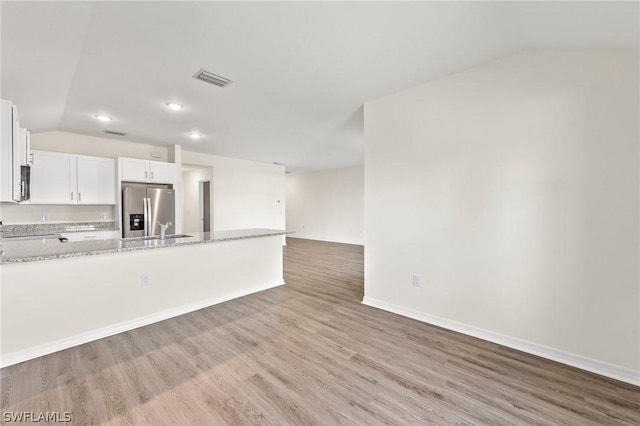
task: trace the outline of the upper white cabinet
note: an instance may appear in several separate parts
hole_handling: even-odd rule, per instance
[[[75,156],[67,154],[33,150],[33,164],[31,168],[31,204],[72,204],[76,203],[75,170]]]
[[[20,131],[19,135],[20,139],[19,150],[20,164],[25,165],[32,166],[32,154],[30,146],[30,132],[26,128],[20,127],[19,130]]]
[[[138,181],[147,182],[149,179],[149,161],[145,160],[126,158],[119,158],[120,163],[121,175],[122,180],[131,181]]]
[[[76,156],[78,204],[116,204],[116,160],[111,158],[106,158],[86,156]]]
[[[149,170],[150,182],[163,183],[174,183],[175,177],[175,164],[169,163],[150,161],[149,164]]]
[[[128,158],[119,158],[120,165],[121,179],[123,181],[143,182],[160,183],[173,184],[175,179],[175,164],[171,163],[144,160]]]
[[[27,192],[28,187],[29,146],[29,132],[25,129],[20,127],[17,107],[7,100],[2,99],[0,102],[1,106],[0,113],[0,202],[25,201],[28,197]]]
[[[116,204],[116,159],[75,155],[33,150],[33,164],[31,170],[31,204],[80,204],[109,205]]]

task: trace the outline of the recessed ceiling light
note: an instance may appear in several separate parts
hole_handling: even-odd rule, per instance
[[[169,102],[165,105],[170,109],[176,111],[183,109],[184,107],[183,105],[173,102]]]
[[[106,115],[98,114],[94,116],[97,120],[104,122],[107,122],[112,120],[112,118]]]
[[[189,133],[189,135],[191,138],[196,140],[201,138],[203,136],[199,132],[193,131]]]

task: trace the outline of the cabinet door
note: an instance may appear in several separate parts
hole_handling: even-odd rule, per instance
[[[168,163],[151,161],[149,162],[150,176],[150,181],[157,183],[174,183],[175,167],[174,163]]]
[[[119,231],[92,231],[90,232],[81,232],[61,233],[60,235],[65,238],[66,238],[71,242],[80,241],[103,240],[111,239],[115,239],[119,238]]]
[[[21,170],[20,166],[21,164],[20,157],[21,151],[20,147],[22,139],[21,138],[21,133],[19,125],[19,118],[17,108],[14,104],[12,107],[13,121],[13,187],[13,201],[21,201]]]
[[[127,181],[140,181],[145,182],[149,180],[149,163],[147,160],[143,160],[127,158],[121,158],[121,176],[122,180]]]
[[[106,158],[86,156],[77,156],[77,166],[78,204],[86,204],[101,205],[116,204],[116,161],[110,158]]]
[[[75,156],[67,154],[33,150],[33,164],[31,170],[31,204],[75,204],[77,198],[76,193]]]
[[[32,163],[30,145],[30,132],[25,128],[20,128],[20,136],[21,140],[20,145],[20,157],[21,165],[31,165]]]
[[[0,99],[0,202],[13,202],[13,174],[12,163],[13,159],[12,152],[13,137],[12,104],[9,100]]]

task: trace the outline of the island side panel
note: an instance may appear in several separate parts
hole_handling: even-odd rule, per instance
[[[1,364],[5,366],[162,320],[283,284],[283,265],[281,235],[179,247],[144,250],[24,263],[2,265],[1,308]],[[150,284],[143,286],[141,276],[148,273]]]

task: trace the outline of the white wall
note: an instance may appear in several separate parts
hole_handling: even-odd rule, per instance
[[[184,200],[184,233],[198,232],[200,228],[200,182],[205,181],[213,182],[213,167],[207,167],[182,173],[182,177]],[[210,200],[213,200],[213,185],[211,182],[210,187]],[[213,224],[213,218],[214,206],[212,205],[210,211],[211,217],[209,218]]]
[[[79,222],[113,221],[114,217],[113,206],[104,206],[84,205],[80,206],[52,205],[30,205],[6,203],[0,204],[0,218],[7,224],[49,223]],[[46,216],[46,221],[43,220],[43,216]]]
[[[638,50],[530,51],[377,100],[365,106],[365,229],[365,302],[426,320],[466,330],[603,373],[640,384],[639,197],[639,73]],[[421,277],[421,287],[412,286],[413,273]]]
[[[183,212],[184,201],[182,175],[181,171],[182,165],[182,147],[178,143],[167,147],[167,160],[175,165],[174,189],[175,193],[175,230],[176,234],[180,234],[184,232],[183,227],[184,223]],[[117,209],[120,209],[119,205]]]
[[[285,230],[285,172],[283,166],[197,153],[183,150],[182,162],[186,164],[208,166],[213,166],[212,195],[212,203],[213,213],[212,230],[216,231],[249,228],[267,228]]]
[[[286,230],[295,232],[291,237],[355,244],[364,244],[364,166],[359,166],[309,173],[294,173],[286,175]]]
[[[73,154],[115,158],[120,157],[138,158],[156,161],[167,161],[167,147],[135,142],[121,139],[106,138],[60,131],[50,131],[52,132],[31,133],[31,148],[37,150],[41,150]]]

